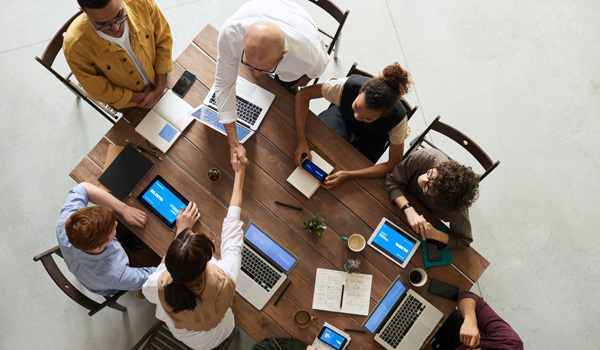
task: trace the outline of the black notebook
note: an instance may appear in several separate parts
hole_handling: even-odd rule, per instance
[[[115,196],[123,201],[141,181],[155,164],[139,152],[132,146],[129,143],[118,155],[98,179],[98,181],[111,191]]]

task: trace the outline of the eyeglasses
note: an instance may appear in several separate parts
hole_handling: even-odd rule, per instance
[[[240,62],[246,66],[254,70],[259,71],[264,73],[268,73],[270,74],[275,73],[276,70],[278,66],[284,57],[283,52],[282,53],[275,66],[275,68],[270,71],[259,69],[254,67],[248,63],[245,59],[245,52],[243,49]]]
[[[96,30],[102,31],[106,31],[112,28],[113,25],[117,25],[119,26],[124,22],[127,20],[128,16],[127,12],[126,14],[111,21],[109,21],[109,23],[100,27],[95,27],[95,25],[93,26],[97,29]]]
[[[430,188],[431,190],[431,185],[435,179],[436,178],[433,178],[434,173],[434,169],[436,169],[437,168],[433,168],[429,169],[426,175],[428,180],[427,179],[427,183],[424,186],[423,190],[424,194],[431,197],[431,195],[429,192]]]

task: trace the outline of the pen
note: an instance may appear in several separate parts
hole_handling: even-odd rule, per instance
[[[137,148],[139,151],[147,153],[147,154],[156,158],[160,160],[162,160],[162,158],[152,153],[151,153],[146,149],[140,146],[137,147]]]
[[[133,145],[134,146],[141,148],[141,149],[151,153],[156,153],[156,151],[140,145],[133,142],[127,139],[125,141]]]
[[[292,281],[289,281],[288,283],[282,292],[276,300],[274,304],[274,305],[278,305],[277,304],[285,293],[292,283]]]
[[[354,329],[344,328],[345,331],[351,332],[366,333],[364,330]]]
[[[344,286],[346,285],[342,284],[342,290],[340,302],[340,309],[342,309],[343,300],[344,292]]]
[[[299,207],[294,206],[284,203],[277,201],[275,201],[275,203],[280,205],[284,206],[297,210],[302,211],[303,209]]]

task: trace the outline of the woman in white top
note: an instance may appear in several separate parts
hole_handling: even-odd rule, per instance
[[[222,343],[233,331],[235,324],[231,306],[241,265],[241,252],[243,240],[242,222],[240,218],[245,167],[235,158],[231,160],[235,173],[234,187],[227,216],[224,220],[221,238],[221,260],[216,260],[212,255],[214,247],[211,239],[201,233],[194,233],[190,229],[200,215],[195,203],[191,203],[177,218],[177,237],[171,244],[163,260],[154,274],[150,275],[143,287],[143,293],[149,301],[157,305],[156,317],[166,323],[173,335],[187,345],[195,349],[212,349]]]

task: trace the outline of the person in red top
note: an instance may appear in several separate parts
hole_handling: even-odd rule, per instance
[[[459,330],[453,328],[452,322],[446,322],[442,328],[434,337],[433,346],[425,349],[430,349],[443,350],[448,349],[463,350],[467,349],[522,350],[524,349],[523,343],[519,336],[511,326],[506,322],[485,302],[483,298],[471,292],[466,291],[459,294],[458,299],[458,308],[464,319]]]

